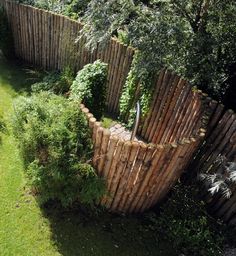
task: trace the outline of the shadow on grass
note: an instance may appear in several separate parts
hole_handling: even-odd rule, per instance
[[[31,85],[39,80],[42,75],[42,71],[38,70],[36,70],[30,66],[25,66],[25,64],[23,65],[21,61],[17,59],[7,60],[4,57],[0,51],[0,81],[2,85],[6,84],[6,85],[10,84],[13,90],[18,93],[23,92],[29,92],[30,90]]]
[[[154,255],[152,256],[176,255],[171,247],[171,245],[166,242],[157,240],[157,234],[149,229],[147,227],[141,217],[136,216],[122,216],[108,213],[104,211],[98,213],[89,211],[78,206],[73,207],[73,209],[67,210],[62,208],[55,203],[50,203],[42,209],[43,215],[49,220],[52,233],[52,238],[60,253],[65,256],[88,256],[86,255],[107,256],[111,255],[114,256],[143,256]]]
[[[89,211],[78,205],[74,206],[73,209],[64,209],[54,202],[41,207],[42,214],[49,220],[53,242],[57,247],[60,254],[64,256],[114,256],[163,256],[165,255],[172,256],[176,255],[171,248],[171,245],[166,242],[157,240],[157,234],[149,229],[144,223],[142,217],[123,216],[101,212]],[[34,72],[24,66],[18,61],[7,61],[0,55],[0,80],[1,86],[6,86],[13,96],[17,96],[19,92],[26,92],[30,90],[30,85],[38,80],[39,76]]]

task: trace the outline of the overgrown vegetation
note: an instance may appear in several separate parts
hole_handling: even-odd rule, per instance
[[[123,90],[119,103],[120,111],[119,119],[126,124],[127,127],[131,129],[134,123],[136,116],[135,106],[138,101],[140,102],[141,110],[141,118],[144,118],[148,111],[152,97],[153,90],[152,86],[153,81],[151,73],[143,74],[142,78],[138,79],[138,76],[135,64],[137,60],[135,57],[133,64],[129,73],[125,84]]]
[[[200,179],[211,194],[214,195],[218,193],[222,194],[224,197],[229,198],[232,194],[232,188],[236,181],[236,162],[232,162],[228,161],[226,157],[221,155],[216,158],[216,159],[210,167],[206,170],[201,172],[199,176]]]
[[[2,141],[2,134],[6,133],[7,127],[6,129],[6,124],[1,113],[0,114],[0,145]]]
[[[150,217],[151,223],[150,228],[171,242],[178,252],[185,255],[208,256],[222,255],[222,251],[225,244],[225,228],[220,222],[218,223],[211,217],[207,213],[205,203],[199,199],[199,190],[194,186],[181,185],[179,183],[173,190],[170,198],[164,204],[161,209],[160,216],[151,215]]]
[[[46,91],[50,91],[56,94],[63,94],[68,93],[69,90],[71,85],[72,85],[74,78],[74,74],[72,70],[68,67],[66,67],[61,73],[59,72],[48,72],[44,77],[41,82],[36,83],[31,86],[32,91],[38,93],[36,92]]]
[[[142,220],[134,216],[121,216],[110,214],[106,212],[98,212],[90,209],[79,204],[73,205],[73,209],[69,208],[65,209],[55,202],[40,207],[26,184],[26,175],[23,175],[25,168],[15,139],[10,128],[8,133],[4,134],[2,144],[0,148],[0,248],[0,256],[12,255],[29,256],[37,255],[50,256],[76,256],[80,255],[87,256],[124,256],[136,254],[137,256],[150,255],[156,255],[156,251],[161,256],[177,256],[171,244],[163,240],[157,243],[155,237],[155,233],[151,230],[145,230]],[[0,112],[2,112],[6,125],[13,111],[12,102],[19,92],[30,87],[29,83],[36,75],[26,72],[24,67],[15,67],[14,63],[6,63],[0,58]]]
[[[78,199],[84,203],[92,204],[102,196],[105,188],[102,180],[96,174],[94,170],[88,163],[92,152],[92,145],[90,137],[90,131],[88,128],[85,116],[82,113],[77,103],[66,99],[48,92],[43,92],[29,97],[19,97],[15,102],[15,115],[12,123],[14,133],[19,142],[19,146],[21,150],[30,184],[34,189],[38,195],[41,202],[45,202],[51,199],[57,199],[65,206],[70,205]]]
[[[99,59],[92,64],[87,64],[82,70],[78,72],[77,76],[73,83],[71,87],[71,91],[70,98],[74,100],[78,100],[85,104],[99,121],[104,113],[106,101],[106,96],[107,74],[108,70],[107,65],[108,64],[102,63]]]
[[[138,49],[137,60],[135,64],[136,74],[135,79],[145,81],[146,74],[152,74],[164,66],[174,71],[188,79],[195,85],[217,99],[222,100],[229,85],[229,79],[236,75],[232,70],[236,62],[235,55],[236,50],[234,42],[236,37],[236,29],[235,25],[236,15],[236,4],[234,0],[223,1],[210,1],[206,0],[198,1],[194,1],[180,0],[176,1],[168,0],[139,1],[117,0],[119,1],[92,0],[89,5],[84,17],[85,25],[82,33],[88,38],[87,46],[91,48],[96,48],[98,42],[100,46],[105,44],[109,40],[111,36],[117,36],[134,47]],[[144,85],[148,89],[149,85]]]
[[[36,7],[39,8],[51,11],[65,15],[70,17],[74,19],[78,19],[82,17],[87,9],[88,3],[89,5],[90,0],[68,0],[70,1],[53,0],[16,0],[20,3],[31,5]]]

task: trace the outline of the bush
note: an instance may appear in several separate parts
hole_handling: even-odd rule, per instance
[[[31,88],[33,92],[50,91],[56,94],[64,94],[68,92],[72,83],[74,79],[74,75],[72,70],[68,67],[64,69],[65,70],[61,73],[57,72],[53,72],[47,73],[48,74],[44,77],[42,82],[39,82],[32,85]]]
[[[93,168],[88,164],[92,151],[92,145],[86,119],[76,102],[69,101],[61,96],[57,96],[48,92],[42,92],[29,97],[19,97],[15,102],[15,108],[17,111],[13,118],[13,130],[15,135],[19,142],[19,146],[21,150],[30,184],[37,193],[42,204],[50,199],[58,199],[64,207],[73,203],[79,198],[81,202],[91,204],[100,198],[104,192],[104,184],[102,180],[98,178]]]
[[[67,5],[66,3],[65,9],[63,13],[65,15],[70,17],[74,19],[78,19],[79,17],[83,16],[85,12],[87,9],[88,3],[89,5],[90,0],[71,0]]]
[[[160,234],[173,244],[176,249],[180,252],[188,255],[205,256],[211,256],[221,255],[221,250],[223,247],[223,243],[224,235],[222,234],[223,230],[220,225],[207,214],[204,202],[199,200],[197,196],[198,192],[194,187],[177,185],[175,188],[172,195],[163,206],[159,217],[153,217],[151,218],[153,222],[151,227],[155,229]]]
[[[97,119],[101,119],[105,109],[106,98],[106,94],[107,72],[108,74],[107,64],[103,63],[99,60],[96,60],[93,64],[89,64],[85,66],[82,70],[78,72],[77,76],[71,87],[71,98],[73,99],[82,101],[90,110],[94,115]]]

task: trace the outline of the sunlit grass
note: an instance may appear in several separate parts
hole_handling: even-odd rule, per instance
[[[2,136],[2,143],[0,146],[0,256],[55,256],[59,255],[68,256],[132,256],[161,255],[175,256],[170,246],[163,242],[157,241],[155,232],[148,230],[139,218],[133,217],[123,217],[106,213],[90,216],[80,208],[69,210],[62,209],[55,204],[51,204],[44,208],[40,208],[35,198],[31,194],[27,187],[24,172],[24,166],[15,140],[8,125],[8,133]],[[19,94],[29,87],[29,79],[32,74],[27,73],[20,69],[6,63],[0,59],[0,113],[2,113],[7,123],[9,123],[13,109],[13,99]],[[108,126],[113,122],[108,118],[105,122]]]

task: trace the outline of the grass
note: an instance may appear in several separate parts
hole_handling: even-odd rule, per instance
[[[2,143],[0,146],[0,256],[33,256],[37,255],[42,256],[58,255],[71,256],[110,256],[136,256],[153,255],[157,256],[172,255],[176,255],[167,242],[157,240],[157,235],[147,228],[141,217],[128,217],[111,214],[105,212],[97,214],[88,211],[79,207],[67,210],[61,208],[55,203],[49,204],[43,208],[39,206],[27,187],[24,175],[24,167],[14,138],[8,126],[9,133],[2,136]],[[0,57],[0,113],[2,112],[5,120],[9,121],[13,108],[12,104],[14,97],[27,91],[30,83],[35,74],[30,74],[21,68],[7,63]]]
[[[102,127],[109,129],[110,128],[118,122],[116,120],[111,117],[107,115],[105,116],[103,116],[101,122],[102,123]]]

